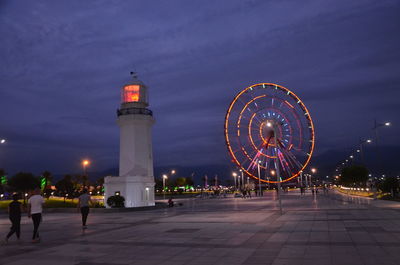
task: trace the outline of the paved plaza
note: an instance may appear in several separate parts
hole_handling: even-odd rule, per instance
[[[400,264],[400,203],[378,201],[339,194],[331,191],[329,195],[320,194],[316,196],[309,194],[302,196],[296,190],[283,195],[284,212],[281,216],[273,192],[268,192],[261,198],[254,197],[247,199],[229,197],[222,199],[190,199],[180,200],[184,204],[178,207],[145,211],[114,213],[92,213],[89,217],[89,227],[86,231],[81,230],[79,213],[45,213],[41,229],[42,243],[32,244],[30,240],[32,229],[31,220],[24,216],[22,222],[22,242],[17,244],[14,237],[9,244],[0,246],[0,265],[14,265],[18,264],[39,265],[55,264],[60,265],[90,265],[145,264],[172,265],[190,264],[197,265],[228,264],[235,265],[282,264],[309,264],[313,265],[326,264],[350,265],[365,264]],[[0,216],[0,232],[5,236],[10,226],[6,214]]]

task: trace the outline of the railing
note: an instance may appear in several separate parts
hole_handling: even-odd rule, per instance
[[[153,116],[153,114],[151,110],[143,108],[127,108],[125,109],[117,109],[117,116],[133,114],[137,114]]]

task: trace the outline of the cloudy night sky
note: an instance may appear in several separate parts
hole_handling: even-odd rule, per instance
[[[316,1],[245,1],[241,0],[219,1],[42,1],[0,0],[0,137],[8,140],[7,144],[0,146],[0,167],[11,173],[19,171],[66,173],[79,171],[81,158],[90,158],[93,162],[90,170],[100,171],[117,166],[119,147],[119,130],[116,124],[116,111],[120,103],[120,89],[130,79],[129,72],[135,70],[150,89],[150,107],[154,112],[156,123],[153,130],[155,166],[181,165],[192,166],[223,164],[229,163],[223,132],[225,113],[233,97],[244,88],[258,82],[278,83],[294,91],[308,108],[315,124],[316,136],[315,158],[330,152],[345,151],[356,145],[360,137],[371,137],[374,119],[393,122],[393,126],[379,130],[382,146],[399,146],[400,103],[400,1],[340,1],[336,0]]]

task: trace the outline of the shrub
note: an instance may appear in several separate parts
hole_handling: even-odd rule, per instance
[[[125,198],[123,196],[117,195],[113,195],[115,196],[110,196],[107,200],[107,204],[112,208],[123,208],[124,206]]]

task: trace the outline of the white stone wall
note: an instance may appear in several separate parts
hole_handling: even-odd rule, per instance
[[[153,159],[152,150],[152,127],[154,120],[152,116],[139,114],[120,115],[117,121],[120,128],[120,150],[119,177],[113,177],[110,176],[105,178],[105,203],[108,197],[115,195],[115,192],[119,192],[125,199],[125,207],[134,207],[155,206],[154,195],[154,188],[155,184],[154,179]]]
[[[117,122],[120,128],[120,149],[119,172],[119,176],[149,176],[154,177],[153,166],[152,143],[152,136],[151,129],[155,119],[148,115],[132,114],[130,115],[123,115],[119,117]]]

